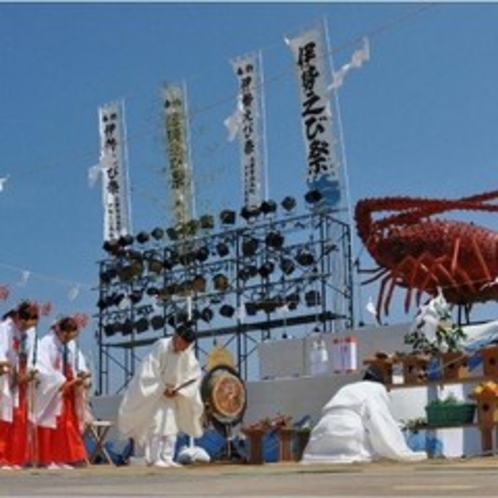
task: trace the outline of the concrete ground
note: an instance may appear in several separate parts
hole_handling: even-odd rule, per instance
[[[0,470],[0,496],[66,496],[116,496],[120,497],[145,496],[192,496],[199,497],[222,496],[230,497],[313,496],[397,496],[473,496],[477,497],[498,496],[498,456],[454,460],[436,459],[414,464],[383,462],[363,464],[303,466],[296,463],[281,463],[258,465],[223,463],[215,463],[178,468],[158,469],[139,466],[124,466],[96,465],[74,470],[49,470],[31,469],[19,471]]]

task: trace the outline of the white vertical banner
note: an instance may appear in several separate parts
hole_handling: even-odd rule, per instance
[[[121,102],[113,102],[99,108],[100,150],[100,168],[102,172],[102,194],[104,213],[104,240],[115,240],[124,235],[132,232],[128,188],[126,142],[123,111]]]
[[[238,80],[237,106],[233,116],[224,122],[233,138],[238,135],[240,147],[241,167],[243,183],[243,205],[250,210],[259,207],[262,201],[262,177],[264,154],[262,148],[263,107],[262,102],[262,90],[260,66],[257,54],[251,54],[239,57],[231,62],[233,70]]]
[[[332,71],[328,54],[328,46],[323,25],[319,26],[292,38],[285,39],[293,54],[301,102],[301,114],[302,128],[304,139],[308,189],[317,191],[322,195],[317,207],[324,208],[335,208],[340,200],[339,162],[335,149],[335,143],[333,131],[333,119],[329,88],[332,75]]]
[[[189,147],[186,99],[184,90],[182,86],[170,84],[164,88],[163,99],[165,114],[166,144],[170,167],[170,176],[169,183],[173,199],[173,211],[176,223],[181,225],[191,220],[193,213],[193,176],[191,171]]]

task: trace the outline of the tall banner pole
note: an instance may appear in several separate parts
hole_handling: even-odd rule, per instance
[[[132,233],[128,182],[126,137],[125,133],[122,102],[112,102],[99,108],[100,154],[100,166],[102,173],[102,197],[104,213],[104,241],[116,240],[121,236]]]
[[[267,192],[263,192],[263,179],[265,158],[263,137],[264,123],[263,92],[261,66],[261,56],[255,53],[239,57],[231,61],[234,73],[238,81],[237,106],[233,115],[225,121],[229,134],[229,140],[237,136],[239,140],[243,195],[243,206],[250,211],[258,208]]]
[[[170,84],[163,89],[163,102],[165,114],[165,128],[166,148],[169,160],[169,185],[172,196],[174,222],[179,227],[184,227],[193,217],[193,179],[189,148],[187,110],[185,86]],[[185,230],[181,230],[180,237],[185,237]]]
[[[294,59],[294,66],[298,83],[301,106],[301,121],[305,150],[306,172],[306,180],[308,191],[315,191],[319,193],[320,199],[315,203],[314,208],[322,210],[337,209],[341,198],[341,187],[339,177],[340,162],[335,149],[332,108],[330,104],[330,94],[328,87],[331,80],[331,70],[324,30],[320,25],[297,36],[284,39],[290,48]]]

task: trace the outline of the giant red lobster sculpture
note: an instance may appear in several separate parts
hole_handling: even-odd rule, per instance
[[[380,279],[380,288],[377,301],[377,312],[379,317],[382,311],[387,315],[395,285],[407,288],[404,304],[408,313],[414,290],[416,301],[418,305],[424,292],[434,297],[440,288],[448,303],[470,306],[474,303],[498,299],[498,251],[498,233],[470,223],[432,218],[438,214],[453,210],[498,211],[498,204],[493,202],[498,198],[498,190],[455,200],[443,200],[403,197],[391,197],[360,200],[356,205],[355,218],[358,235],[377,265],[376,269],[359,271],[374,273],[363,285]],[[383,218],[374,219],[374,212],[392,212]]]

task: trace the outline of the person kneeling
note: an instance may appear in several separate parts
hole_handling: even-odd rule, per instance
[[[305,448],[300,464],[368,462],[383,457],[391,460],[413,462],[427,459],[427,452],[414,452],[407,445],[402,432],[390,410],[388,393],[384,383],[383,373],[378,367],[370,366],[365,372],[362,380],[342,387],[322,409],[322,418],[312,430],[309,441]]]

